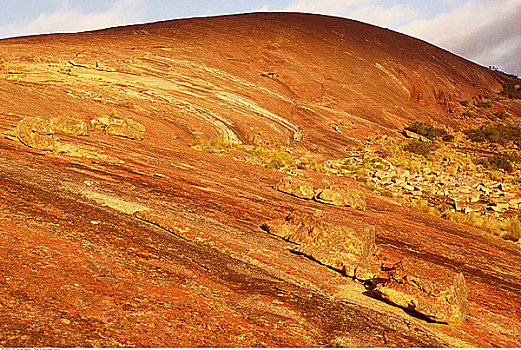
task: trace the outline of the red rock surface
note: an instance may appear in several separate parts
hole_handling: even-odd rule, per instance
[[[145,138],[140,141],[105,134],[93,129],[88,136],[57,135],[70,152],[54,153],[32,149],[11,138],[0,138],[0,347],[65,347],[282,346],[521,347],[521,248],[469,227],[404,208],[368,194],[366,211],[308,201],[281,193],[272,188],[285,174],[241,161],[187,147],[195,138],[209,139],[220,135],[243,142],[283,142],[301,151],[309,150],[327,156],[342,156],[343,148],[371,134],[391,133],[412,120],[435,121],[453,126],[459,123],[447,117],[445,101],[471,98],[482,92],[500,90],[501,75],[410,37],[354,21],[322,16],[290,14],[254,14],[164,22],[85,33],[28,37],[0,40],[0,132],[9,132],[25,117],[51,118],[66,115],[85,120],[109,116],[112,110],[145,126]],[[419,259],[462,272],[467,282],[469,314],[464,322],[454,326],[429,323],[370,296],[363,285],[291,251],[291,245],[260,230],[261,223],[281,217],[291,210],[321,211],[355,226],[375,225],[380,257],[391,266],[404,257]],[[334,176],[305,170],[317,182]],[[504,108],[519,112],[516,102],[505,103]],[[147,213],[153,222],[134,216],[134,212]]]

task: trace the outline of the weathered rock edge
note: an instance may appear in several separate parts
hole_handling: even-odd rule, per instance
[[[348,187],[349,186],[338,184],[334,184],[318,192],[315,196],[315,200],[322,203],[334,205],[339,206],[347,206],[351,207],[355,209],[366,210],[366,204],[365,197],[362,192]]]
[[[454,324],[462,322],[468,314],[467,293],[467,287],[465,279],[462,273],[458,273],[440,266],[422,261],[408,259],[404,259],[393,268],[388,279],[376,286],[373,292],[384,299],[401,307],[415,311],[436,322]]]
[[[347,206],[355,209],[366,210],[366,203],[364,194],[360,191],[352,188],[344,184],[333,184],[326,188],[314,191],[313,183],[290,176],[281,179],[274,187],[278,191],[303,199],[309,200],[312,199],[318,202],[338,206]]]
[[[290,176],[291,177],[284,177],[273,187],[277,190],[284,193],[292,195],[299,198],[306,199],[313,199],[314,195],[313,184],[309,182]]]
[[[273,235],[277,236],[297,245],[292,251],[303,255],[366,284],[374,294],[397,306],[414,311],[435,322],[453,324],[461,323],[468,313],[466,281],[462,273],[457,273],[445,267],[419,260],[405,259],[391,267],[384,268],[378,257],[378,249],[375,242],[375,227],[371,226],[356,231],[349,227],[341,224],[331,224],[321,219],[299,211],[293,211],[283,218],[273,220],[261,225],[262,229]]]
[[[376,277],[380,269],[377,259],[378,250],[375,241],[375,229],[372,225],[357,232],[350,227],[339,225],[332,225],[312,216],[302,212],[295,211],[290,213],[284,218],[273,220],[264,224],[260,227],[269,233],[282,238],[298,245],[293,251],[304,255],[336,270],[343,272],[346,276],[368,280]],[[365,272],[357,275],[359,269]]]

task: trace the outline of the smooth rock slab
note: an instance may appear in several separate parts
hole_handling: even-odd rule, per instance
[[[446,268],[419,260],[406,259],[395,266],[388,280],[377,285],[373,292],[386,300],[407,309],[413,310],[433,321],[443,323],[456,324],[464,320],[468,312],[467,297],[467,286],[463,274],[455,272]]]

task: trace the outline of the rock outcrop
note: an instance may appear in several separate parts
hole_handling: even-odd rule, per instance
[[[314,259],[325,265],[341,271],[350,277],[355,277],[357,268],[364,266],[366,272],[358,275],[368,279],[374,278],[379,271],[379,265],[374,261],[378,251],[375,242],[375,230],[373,226],[356,231],[349,227],[340,224],[332,225],[320,219],[298,211],[290,212],[285,218],[273,220],[260,226],[266,231],[298,245],[293,251]],[[371,266],[376,268],[372,270],[367,269]]]
[[[24,144],[29,147],[41,150],[51,151],[55,149],[56,140],[53,134],[53,130],[48,121],[37,117],[28,117],[19,121],[16,130],[16,134],[19,140]]]
[[[366,206],[365,198],[362,192],[342,184],[334,184],[325,189],[321,191],[315,196],[315,200],[322,203],[330,204],[340,206],[348,206],[357,209],[365,210]]]
[[[98,117],[91,120],[91,124],[95,127],[102,128],[104,133],[108,135],[117,136],[138,140],[142,140],[144,137],[145,127],[141,124],[131,119],[127,118],[123,119],[117,118],[112,118]]]
[[[79,136],[85,136],[89,134],[89,125],[86,121],[71,117],[61,116],[59,117],[55,117],[50,119],[50,125],[54,132],[60,132],[74,135]]]
[[[313,184],[309,182],[293,177],[284,177],[275,185],[275,189],[282,192],[292,195],[299,198],[306,199],[313,199],[314,195]]]
[[[386,300],[401,307],[415,311],[436,322],[455,324],[463,321],[468,312],[467,299],[467,287],[463,274],[454,272],[446,268],[419,260],[405,259],[394,267],[388,280],[376,286],[373,292]]]

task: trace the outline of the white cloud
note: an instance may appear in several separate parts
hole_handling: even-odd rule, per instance
[[[296,0],[284,9],[284,11],[307,12],[340,16],[354,19],[380,26],[389,27],[398,26],[419,16],[420,12],[418,10],[407,5],[397,4],[393,6],[385,5],[386,1],[378,0]]]
[[[521,75],[521,61],[520,57],[521,49],[521,0],[481,0],[477,1],[469,1],[454,7],[449,12],[443,13],[431,19],[413,21],[401,27],[399,31],[424,39],[483,65],[494,65],[505,71]]]
[[[349,17],[365,22],[385,27],[395,27],[408,22],[420,16],[420,12],[416,9],[406,6],[400,4],[387,8],[381,5],[375,4],[370,4],[349,12]]]
[[[284,10],[286,11],[319,13],[323,14],[342,15],[350,8],[368,2],[367,0],[297,0],[299,1],[294,1]]]
[[[485,66],[494,65],[505,71],[516,74],[521,76],[521,0],[444,0],[440,5],[445,3],[446,11],[433,16],[421,11],[410,2],[406,4],[381,0],[295,0],[283,10],[287,11],[308,12],[340,16],[354,19],[384,27],[392,28],[399,31],[425,40]]]
[[[62,32],[72,32],[99,29],[115,26],[133,23],[141,20],[146,9],[144,0],[118,0],[114,1],[105,9],[99,12],[88,13],[83,11],[81,7],[71,7],[68,0],[56,0],[59,7],[56,11],[49,13],[42,13],[31,22],[0,27],[0,33],[5,33],[6,36],[13,35],[23,35]]]

